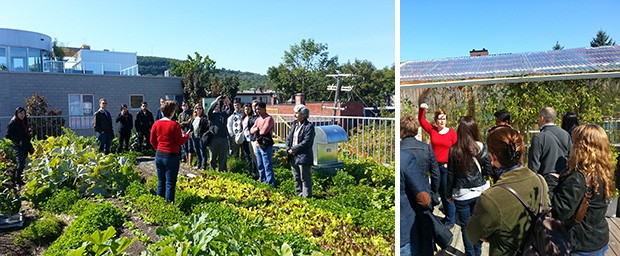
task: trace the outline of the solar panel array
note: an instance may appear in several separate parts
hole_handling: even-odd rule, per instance
[[[503,54],[484,56],[441,59],[417,61],[412,61],[401,63],[400,71],[401,77],[401,83],[427,82],[507,77],[560,74],[585,73],[620,70],[620,46],[592,47],[549,51],[512,54]]]

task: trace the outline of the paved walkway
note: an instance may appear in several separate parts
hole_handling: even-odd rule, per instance
[[[620,256],[620,218],[612,217],[607,219],[609,226],[610,233],[609,240],[609,249],[606,253],[606,256]],[[435,255],[464,255],[464,247],[460,227],[456,224],[451,230],[454,236],[451,245],[445,250],[440,251]],[[482,256],[486,256],[489,255],[489,243],[483,243],[482,252]],[[437,216],[443,217],[443,215],[436,207],[434,213]]]

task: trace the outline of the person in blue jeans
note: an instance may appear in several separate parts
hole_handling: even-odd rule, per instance
[[[196,165],[199,169],[206,170],[208,160],[208,156],[206,146],[201,139],[203,135],[209,131],[209,122],[207,117],[204,113],[203,105],[197,104],[194,109],[193,116],[190,122],[190,130],[193,134],[191,137],[192,143],[194,147],[193,150],[196,154],[197,160]]]
[[[491,173],[491,159],[484,144],[480,140],[478,127],[473,117],[469,116],[464,116],[459,119],[459,124],[457,130],[458,139],[454,145],[450,148],[448,158],[448,175],[447,184],[448,200],[454,202],[456,207],[457,223],[461,228],[462,237],[466,256],[481,256],[481,243],[475,244],[469,241],[466,231],[467,224],[471,218],[478,200],[483,192],[490,187],[490,183],[485,177]]]
[[[97,137],[100,151],[106,154],[110,154],[111,142],[114,136],[113,131],[112,121],[111,114],[106,110],[108,102],[105,98],[100,98],[99,103],[100,108],[94,115],[94,129],[97,134]]]
[[[266,104],[263,102],[259,102],[256,107],[256,112],[259,116],[252,128],[250,129],[250,133],[257,134],[257,144],[256,149],[257,163],[259,171],[259,177],[261,182],[270,184],[273,187],[275,187],[275,180],[272,162],[273,150],[273,145],[268,145],[265,143],[271,139],[274,126],[274,120],[266,111]]]
[[[179,152],[181,145],[187,142],[192,133],[183,133],[180,124],[172,120],[177,107],[175,102],[171,101],[165,101],[160,108],[164,116],[162,119],[156,121],[153,126],[151,131],[150,138],[151,145],[156,149],[155,158],[155,165],[157,170],[158,180],[157,195],[162,197],[169,202],[174,202],[177,177],[180,165],[180,156]]]

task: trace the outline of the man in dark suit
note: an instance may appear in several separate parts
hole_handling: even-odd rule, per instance
[[[94,115],[94,129],[97,134],[98,142],[100,151],[106,154],[110,153],[111,142],[113,137],[114,137],[113,132],[112,121],[111,114],[106,110],[108,102],[105,98],[100,98],[99,103],[100,108]]]

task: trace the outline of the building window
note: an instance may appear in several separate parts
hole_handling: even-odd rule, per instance
[[[69,94],[69,127],[72,129],[92,129],[93,125],[93,116],[94,96],[91,94]]]
[[[42,71],[42,67],[41,58],[42,60],[41,51],[39,50],[33,49],[29,48],[31,49],[28,49],[28,63],[29,71],[32,72],[40,72]]]
[[[11,47],[11,71],[26,72],[28,71],[27,66],[27,52],[26,48],[16,47]]]
[[[140,109],[143,101],[144,101],[144,96],[142,95],[130,95],[130,106],[128,106],[132,109]]]
[[[4,48],[0,47],[0,71],[6,71],[8,70],[7,57],[7,52],[6,48]]]

